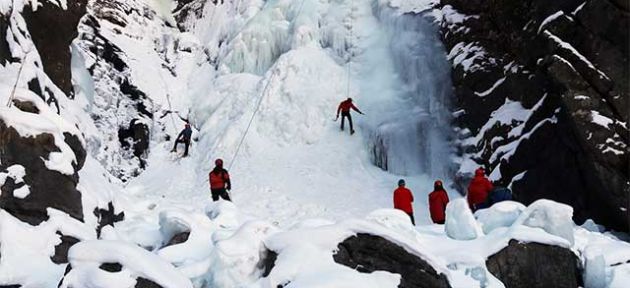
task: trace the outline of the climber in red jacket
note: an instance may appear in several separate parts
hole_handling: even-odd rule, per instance
[[[488,195],[494,188],[492,183],[485,177],[485,173],[484,169],[480,167],[475,172],[475,177],[471,181],[468,187],[467,199],[470,207],[473,212],[479,208],[478,206],[486,202]]]
[[[213,201],[218,201],[220,196],[223,200],[231,201],[228,192],[231,188],[231,184],[230,177],[228,171],[223,168],[223,159],[216,159],[215,163],[215,167],[209,174],[209,183],[211,191]]]
[[[430,214],[432,221],[437,224],[445,224],[445,210],[449,200],[448,194],[443,187],[442,181],[438,180],[434,184],[434,191],[430,193],[428,197]]]
[[[339,104],[337,111],[337,115],[335,121],[339,118],[339,116],[340,112],[342,116],[341,123],[341,128],[342,132],[344,130],[344,126],[345,118],[348,118],[348,120],[350,128],[350,133],[351,135],[355,133],[353,126],[352,118],[350,112],[351,109],[363,115],[365,114],[359,110],[353,103],[352,97],[351,99],[350,97],[343,101]]]
[[[401,210],[407,214],[408,214],[410,218],[413,225],[415,226],[415,223],[413,213],[412,203],[414,200],[413,195],[411,191],[405,187],[406,183],[402,178],[398,182],[398,188],[394,192],[393,201],[394,199],[394,208]]]

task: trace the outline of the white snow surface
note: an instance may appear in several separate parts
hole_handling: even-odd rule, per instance
[[[115,25],[103,21],[100,32],[123,51],[128,70],[121,73],[148,95],[152,112],[175,111],[173,115],[150,122],[152,135],[145,171],[125,184],[112,176],[109,165],[125,166],[115,135],[118,121],[128,121],[125,109],[117,109],[116,83],[103,67],[91,80],[86,68],[93,64],[80,40],[73,43],[73,81],[77,92],[73,101],[53,89],[60,103],[60,116],[26,88],[29,79],[37,78],[53,88],[28,37],[19,34],[9,41],[12,54],[26,63],[15,98],[33,102],[42,112],[37,115],[0,107],[0,117],[24,136],[52,133],[61,151],[47,159],[47,167],[67,174],[75,157],[63,141],[63,131],[79,136],[89,154],[79,176],[78,190],[82,192],[85,224],[49,208],[50,219],[35,227],[22,222],[5,211],[0,211],[0,285],[21,283],[22,287],[57,287],[66,267],[50,260],[60,239],[56,232],[83,240],[71,248],[69,258],[73,268],[60,287],[133,287],[140,276],[166,287],[273,287],[290,282],[290,287],[398,287],[400,275],[383,271],[366,274],[335,263],[332,258],[338,243],[359,232],[382,236],[431,264],[440,273],[444,273],[453,287],[505,287],[485,269],[485,259],[504,248],[511,239],[562,246],[574,250],[587,269],[588,282],[615,288],[630,281],[630,247],[611,234],[594,233],[572,224],[570,208],[549,201],[537,202],[526,208],[510,201],[473,214],[445,180],[452,201],[447,210],[447,225],[431,225],[426,200],[435,178],[442,177],[449,154],[446,143],[447,109],[448,66],[443,48],[436,46],[430,16],[458,26],[467,17],[448,7],[428,12],[437,1],[423,0],[287,1],[227,1],[220,5],[206,4],[199,18],[183,24],[189,31],[180,33],[170,12],[175,2],[164,0],[137,0],[124,3],[156,16],[150,20],[132,14],[124,34],[117,34]],[[233,178],[232,202],[210,202],[206,178],[215,158],[224,158]],[[332,122],[337,104],[350,95],[367,116],[353,115],[357,132],[354,136],[339,132],[338,122]],[[392,209],[392,189],[402,176],[415,195],[415,228],[404,213]],[[188,118],[196,129],[189,158],[169,153],[172,144],[164,136],[177,134],[183,123],[177,116]],[[466,70],[478,69],[478,61],[486,61],[483,51],[473,43],[460,43],[448,55]],[[494,123],[507,124],[517,119],[517,131],[537,108],[525,109],[517,102],[508,102],[493,115]],[[125,211],[125,221],[104,227],[98,240],[94,228],[98,220],[91,211],[112,201],[117,213]],[[0,103],[6,103],[20,65],[15,63],[0,67]],[[372,153],[378,139],[386,143],[389,172],[373,166]],[[259,263],[268,248],[280,254],[270,275],[264,278]],[[111,274],[97,267],[106,262],[122,263],[123,271]],[[190,233],[186,242],[165,246],[173,236],[184,231]],[[12,29],[28,30],[19,13],[14,13]],[[12,168],[0,177],[22,178],[19,167]],[[246,138],[242,138],[253,114],[254,120]],[[6,11],[9,1],[0,0],[0,9]],[[241,139],[244,143],[237,157],[233,158]],[[425,133],[403,133],[420,129]]]

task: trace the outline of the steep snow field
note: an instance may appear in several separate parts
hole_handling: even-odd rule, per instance
[[[192,123],[200,130],[193,145],[190,158],[180,159],[167,153],[173,143],[153,142],[147,170],[128,184],[126,190],[137,196],[156,197],[194,205],[209,197],[206,178],[215,158],[223,158],[231,169],[233,184],[232,198],[242,211],[284,226],[309,217],[323,217],[335,220],[365,215],[374,209],[392,206],[392,192],[398,179],[403,176],[415,193],[418,223],[430,223],[426,208],[427,195],[432,189],[433,176],[446,175],[445,166],[434,163],[448,163],[448,144],[435,127],[443,117],[422,117],[430,112],[448,114],[444,108],[434,107],[447,96],[436,75],[447,69],[445,65],[430,63],[430,59],[442,56],[432,39],[429,19],[418,18],[403,25],[389,27],[378,18],[399,17],[386,3],[358,0],[353,2],[272,1],[264,4],[261,11],[250,18],[226,46],[232,49],[218,52],[221,73],[202,66],[197,69],[206,74],[196,74],[188,83],[188,87],[170,88],[175,107],[187,101],[176,99],[190,94]],[[348,96],[354,97],[356,103],[367,115],[353,115],[357,132],[354,136],[339,131],[339,122],[333,122],[337,105]],[[374,166],[370,158],[376,137],[385,142],[389,169],[408,175],[399,176]],[[218,21],[231,21],[248,15],[237,15],[233,18],[216,17],[217,13],[229,13],[230,4],[219,6],[207,5],[210,16],[198,21],[220,27],[227,25]],[[431,48],[414,52],[416,59],[425,70],[409,72],[401,69],[410,63],[397,63],[410,50],[424,45]],[[258,104],[252,125],[234,162],[233,157]],[[395,37],[395,27],[407,33],[407,37]],[[315,22],[319,18],[325,25],[319,32]],[[252,34],[270,37],[262,42]],[[410,45],[407,49],[394,49],[395,45]],[[270,21],[273,25],[264,26],[260,23]],[[331,49],[321,45],[330,41]],[[340,44],[350,48],[336,50]],[[428,69],[436,67],[434,75]],[[205,39],[211,44],[218,41]],[[258,55],[266,51],[271,54]]]

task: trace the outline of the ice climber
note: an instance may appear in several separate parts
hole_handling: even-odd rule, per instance
[[[353,103],[352,97],[351,99],[350,97],[340,103],[337,110],[337,115],[335,121],[339,118],[339,116],[340,112],[342,117],[341,122],[341,128],[342,132],[344,130],[345,118],[347,118],[349,123],[350,129],[350,133],[351,135],[355,133],[355,131],[353,128],[353,124],[351,115],[350,111],[351,109],[363,115],[365,114],[359,110]]]
[[[494,182],[494,188],[489,194],[485,202],[481,205],[480,205],[479,209],[487,208],[499,202],[511,200],[513,199],[511,190],[507,186],[505,182],[500,180]]]
[[[467,199],[470,207],[473,212],[484,207],[489,194],[494,188],[492,183],[485,177],[485,173],[484,169],[480,167],[481,168],[476,169],[474,178],[471,181],[468,187]]]
[[[218,201],[219,197],[227,201],[231,201],[228,192],[231,188],[231,183],[229,174],[227,170],[223,168],[223,159],[216,159],[214,168],[209,174],[209,183],[212,197],[213,201]]]
[[[393,201],[394,199],[394,208],[401,210],[407,214],[410,218],[413,225],[415,224],[413,213],[412,203],[414,199],[411,191],[405,187],[406,183],[402,178],[398,182],[398,188],[394,192]]]
[[[176,152],[178,143],[184,143],[185,145],[185,151],[183,155],[183,157],[184,157],[188,156],[188,152],[191,139],[192,131],[191,127],[189,123],[186,123],[184,128],[180,133],[176,139],[174,145],[173,150],[172,148],[171,152]]]
[[[430,214],[432,221],[437,224],[445,224],[445,213],[446,207],[449,202],[449,198],[447,193],[443,187],[442,181],[438,180],[434,182],[434,191],[430,193],[428,197]]]

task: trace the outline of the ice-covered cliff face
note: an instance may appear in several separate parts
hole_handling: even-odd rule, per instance
[[[223,5],[204,5],[194,1],[183,5],[179,9],[180,26],[199,37],[213,68],[200,67],[200,71],[215,70],[219,78],[228,75],[246,74],[265,78],[257,88],[255,98],[262,98],[262,105],[277,100],[265,99],[277,81],[285,81],[292,85],[292,79],[276,78],[284,72],[277,69],[283,58],[312,58],[299,61],[317,61],[321,56],[330,60],[314,64],[322,70],[312,72],[313,79],[296,79],[295,85],[312,87],[313,91],[299,91],[295,99],[276,99],[280,102],[325,96],[327,100],[323,102],[316,99],[294,104],[301,107],[284,108],[298,112],[319,106],[319,113],[327,114],[329,119],[333,118],[337,103],[351,96],[359,108],[368,114],[364,117],[354,116],[373,163],[391,173],[407,175],[425,174],[446,177],[450,159],[448,98],[450,94],[450,78],[444,50],[437,36],[437,28],[430,17],[422,14],[409,13],[392,7],[388,1],[340,1],[318,2],[310,1],[228,2]],[[303,125],[311,130],[302,129],[297,136],[311,138],[306,142],[314,142],[320,127],[334,125],[313,114],[283,112],[286,126]],[[207,89],[201,89],[195,102],[207,102]],[[263,110],[255,121],[264,122],[270,119]],[[207,116],[207,109],[203,108],[197,120],[203,121]],[[204,73],[191,81],[203,82],[208,73]],[[232,84],[234,92],[244,85]],[[293,138],[290,131],[282,138]],[[307,56],[306,50],[319,55]],[[326,65],[336,72],[328,73]],[[316,92],[326,95],[304,95]],[[275,127],[280,131],[287,127]]]

